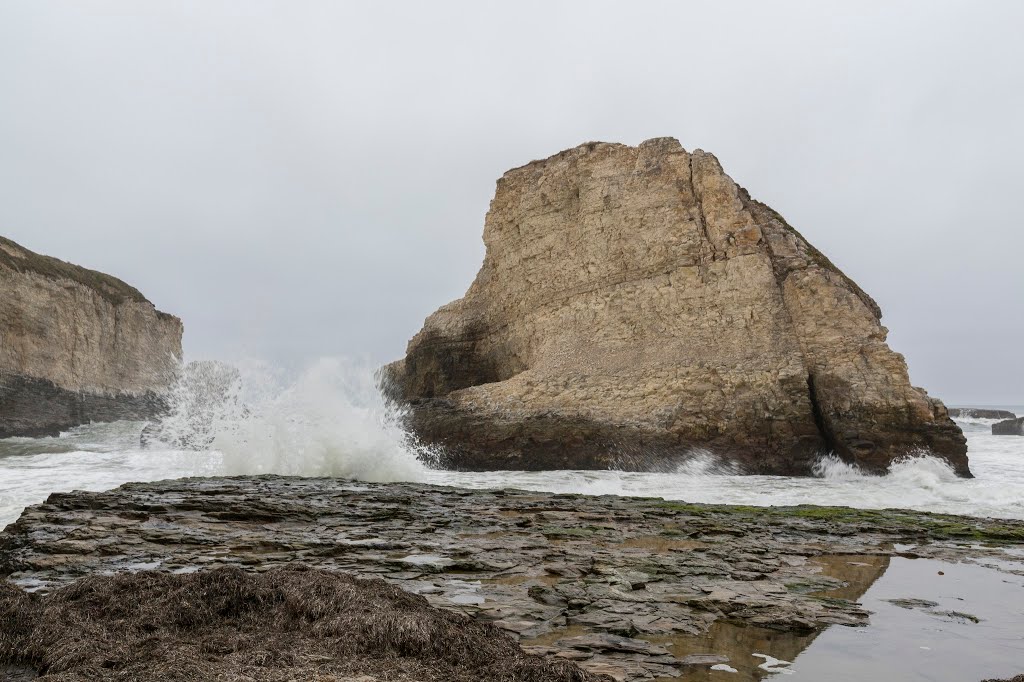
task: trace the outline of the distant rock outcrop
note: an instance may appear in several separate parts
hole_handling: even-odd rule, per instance
[[[82,423],[147,418],[162,408],[161,392],[169,385],[177,368],[181,351],[182,325],[180,319],[157,310],[138,290],[113,277],[34,253],[6,239],[0,237],[0,437],[52,435]]]
[[[950,417],[955,418],[995,419],[1015,419],[1016,415],[1012,412],[1004,410],[995,409],[973,408],[949,408],[948,410]]]
[[[1024,417],[1006,420],[992,425],[992,435],[1009,435],[1024,436]]]
[[[685,151],[676,140],[662,137],[636,146],[592,142],[510,171],[500,179],[484,227],[485,262],[465,297],[438,309],[409,344],[406,358],[385,368],[385,387],[409,406],[408,426],[420,441],[437,447],[441,465],[466,469],[659,468],[701,448],[740,464],[749,473],[809,474],[818,455],[829,451],[870,471],[884,472],[895,458],[925,449],[949,462],[959,474],[969,476],[965,439],[941,402],[910,384],[905,360],[887,347],[878,304],[774,212],[733,182],[710,153]]]

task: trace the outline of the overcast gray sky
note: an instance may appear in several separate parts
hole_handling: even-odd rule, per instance
[[[1018,205],[1024,180],[1024,3],[1015,1],[741,2],[422,2],[14,1],[0,0],[0,233],[35,250],[117,275],[184,320],[186,353],[193,357],[257,357],[292,363],[340,353],[382,362],[399,356],[428,313],[464,292],[482,260],[481,226],[496,179],[507,169],[592,139],[630,143],[664,135],[715,153],[733,178],[776,209],[880,302],[894,348],[907,356],[914,382],[951,403],[1024,403],[1024,225]]]

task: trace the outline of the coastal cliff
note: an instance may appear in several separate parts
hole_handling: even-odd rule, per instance
[[[484,225],[485,263],[465,296],[433,313],[408,346],[406,358],[384,368],[384,388],[409,406],[407,424],[417,440],[433,448],[442,466],[466,469],[630,468],[653,469],[670,466],[697,451],[708,451],[751,473],[809,475],[818,456],[829,451],[867,471],[884,472],[895,459],[925,450],[948,461],[959,475],[969,476],[966,441],[942,403],[911,385],[905,360],[887,346],[879,305],[771,209],[757,201],[725,174],[715,156],[702,151],[686,152],[675,139],[659,137],[634,147],[595,141],[509,171],[500,179]]]
[[[82,423],[148,418],[162,408],[160,394],[172,381],[181,353],[182,323],[177,317],[158,311],[139,291],[114,277],[31,252],[6,238],[0,240],[0,437],[53,435]]]

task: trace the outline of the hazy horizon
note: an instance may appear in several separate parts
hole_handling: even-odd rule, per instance
[[[184,319],[186,356],[302,364],[324,355],[347,355],[378,363],[396,359],[430,312],[464,293],[483,260],[482,225],[496,180],[505,170],[590,140],[633,144],[664,135],[715,154],[733,179],[776,210],[880,303],[893,348],[907,357],[913,382],[951,404],[1024,405],[1022,227],[1007,207],[1023,181],[1024,47],[1016,37],[1024,6],[1012,3],[896,2],[858,6],[818,2],[647,3],[630,7],[604,2],[523,2],[511,7],[459,2],[362,6],[321,3],[252,2],[245,5],[209,1],[168,4],[151,2],[7,3],[0,10],[0,233],[35,251],[110,273],[137,287],[160,308]]]

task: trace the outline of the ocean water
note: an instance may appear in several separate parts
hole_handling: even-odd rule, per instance
[[[668,473],[639,473],[615,471],[499,472],[468,473],[432,470],[407,446],[395,412],[378,394],[371,369],[340,359],[323,359],[294,379],[255,363],[245,367],[226,395],[199,400],[193,384],[177,387],[174,410],[158,440],[141,445],[144,423],[128,422],[83,426],[54,438],[0,440],[0,528],[15,520],[25,506],[43,501],[52,491],[106,490],[131,481],[149,481],[191,476],[275,473],[288,475],[337,476],[373,481],[414,481],[474,488],[508,487],[539,491],[644,496],[695,502],[748,504],[761,506],[805,504],[842,505],[864,508],[903,508],[1024,520],[1024,437],[991,436],[991,420],[967,419],[958,421],[967,437],[974,480],[959,479],[938,459],[922,456],[896,464],[887,476],[865,475],[838,460],[823,458],[815,478],[796,478],[736,475],[709,456],[696,456]],[[197,451],[180,448],[182,437],[208,442],[206,449]],[[1020,416],[1024,407],[1005,406]]]

